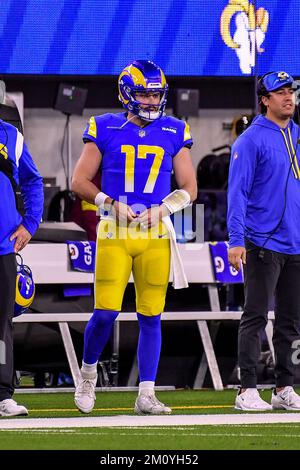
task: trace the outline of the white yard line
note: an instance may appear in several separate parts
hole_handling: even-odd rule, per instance
[[[300,423],[300,413],[288,413],[272,413],[250,414],[248,413],[235,415],[231,414],[213,415],[182,415],[160,416],[128,416],[124,415],[107,417],[80,417],[75,418],[71,417],[65,418],[0,418],[0,430],[4,429],[59,428],[116,427],[129,427],[174,426],[229,425],[262,424],[287,423]]]
[[[300,434],[274,434],[252,433],[242,433],[237,430],[237,432],[226,433],[222,432],[211,433],[197,432],[188,432],[184,433],[180,432],[167,432],[167,437],[189,437],[193,436],[202,437],[216,437],[220,438],[225,437],[232,437],[241,438],[239,437],[261,438],[265,437],[272,438],[296,438],[300,439]],[[0,437],[2,433],[7,433],[35,435],[55,435],[64,434],[64,436],[109,436],[111,435],[109,430],[100,432],[92,431],[86,432],[78,428],[77,432],[73,429],[68,430],[62,429],[32,429],[28,430],[22,429],[5,429],[0,430]],[[148,432],[140,432],[133,433],[130,429],[126,432],[117,432],[116,436],[129,437],[135,436],[152,437],[154,436],[159,437],[166,437],[166,433],[157,433],[154,427],[151,433],[147,427]],[[173,427],[173,431],[177,431],[177,427]],[[119,431],[119,428],[114,428],[118,431]]]

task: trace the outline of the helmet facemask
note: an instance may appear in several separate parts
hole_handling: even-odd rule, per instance
[[[147,121],[153,121],[160,118],[163,114],[165,110],[167,91],[162,89],[153,90],[155,89],[139,90],[133,90],[131,94],[130,92],[131,98],[128,107],[129,110],[140,118]],[[147,94],[152,92],[159,92],[160,96],[160,100],[157,104],[153,103],[148,104],[138,100],[136,97],[136,93],[143,93]],[[132,110],[130,109],[132,106]]]

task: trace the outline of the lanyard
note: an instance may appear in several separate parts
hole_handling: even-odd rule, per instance
[[[290,149],[287,138],[283,130],[281,128],[280,131],[284,138],[285,143],[289,156],[292,168],[295,178],[300,180],[300,171],[296,154],[291,135],[290,128],[288,128],[288,135],[290,143],[291,149]],[[292,153],[291,151],[292,148]],[[293,157],[292,155],[293,152]]]

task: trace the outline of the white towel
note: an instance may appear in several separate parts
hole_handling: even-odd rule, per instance
[[[173,279],[172,286],[176,289],[180,289],[189,287],[187,279],[185,273],[182,260],[179,251],[176,240],[176,235],[173,224],[169,216],[167,216],[162,219],[168,231],[170,236],[171,258],[171,271],[173,275]]]

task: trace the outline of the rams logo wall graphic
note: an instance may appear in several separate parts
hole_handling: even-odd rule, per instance
[[[74,244],[70,243],[69,246],[69,251],[71,259],[72,260],[76,260],[79,256],[79,252],[78,247]]]
[[[215,268],[217,273],[220,273],[224,271],[225,267],[224,261],[221,256],[217,256],[214,258]]]
[[[255,65],[255,61],[256,51],[263,54],[264,50],[261,46],[264,42],[269,23],[269,12],[262,7],[255,10],[255,6],[248,0],[229,0],[229,5],[226,6],[222,13],[220,23],[221,36],[225,44],[236,52],[240,65],[240,69],[243,74],[251,74],[252,69]],[[235,21],[235,31],[233,37],[231,33],[232,23],[233,18]]]
[[[209,247],[211,255],[212,265],[214,270],[215,278],[216,282],[227,283],[243,283],[243,270],[238,271],[229,264],[228,257],[228,250],[229,246],[228,242],[210,242]]]

